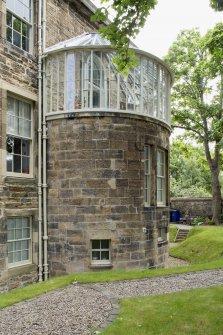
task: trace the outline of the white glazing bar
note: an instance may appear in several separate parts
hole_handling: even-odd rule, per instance
[[[60,65],[59,56],[57,56],[57,84],[56,82],[57,86],[56,85],[57,89],[57,91],[56,98],[57,96],[56,102],[57,100],[56,106],[56,108],[57,106],[56,111],[59,111],[59,79]]]
[[[140,114],[143,113],[141,114],[146,114],[146,110],[144,109],[143,98],[143,64],[142,57],[140,57],[140,63],[139,61],[140,65],[140,107],[139,105],[140,111],[139,109]]]
[[[68,108],[67,99],[67,87],[68,83],[67,80],[68,75],[67,70],[68,72],[67,65],[67,60],[68,54],[66,51],[64,54],[64,110],[65,112]]]
[[[108,106],[107,106],[110,110],[111,106],[112,92],[111,90],[112,86],[111,79],[112,72],[111,74],[111,64],[110,57],[106,57],[108,58],[108,65],[109,63],[108,72],[108,88],[105,89],[108,89],[108,98],[107,96]]]
[[[90,105],[89,103],[90,108],[93,108],[93,69],[94,61],[93,63],[94,52],[95,51],[91,50],[90,66],[91,71],[90,72]]]
[[[53,80],[52,76],[53,78],[52,72],[53,74],[52,69],[53,71],[53,67],[52,63],[53,65],[53,61],[51,58],[50,67],[50,111],[48,112],[53,112],[52,105],[53,107],[53,88],[52,90],[53,86]]]
[[[120,75],[121,74],[117,73],[117,110],[120,110]]]
[[[160,100],[161,96],[160,91],[160,67],[157,63],[157,113],[156,117],[159,118],[160,116]]]
[[[84,71],[85,73],[84,68],[84,53],[83,51],[81,52],[82,58],[81,74],[81,79],[80,77],[81,83],[81,107],[83,110],[85,106],[84,103],[84,75],[85,75]]]

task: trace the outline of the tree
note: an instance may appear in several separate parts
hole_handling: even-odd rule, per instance
[[[222,11],[223,9],[223,0],[210,0],[210,6],[216,11]]]
[[[102,7],[98,9],[92,17],[92,21],[97,22],[102,24],[99,30],[103,37],[107,38],[110,42],[112,47],[114,47],[117,51],[117,55],[114,60],[118,72],[128,73],[128,70],[137,64],[137,60],[133,50],[129,49],[130,43],[130,38],[135,38],[136,36],[144,25],[151,10],[155,8],[158,1],[159,0],[101,0]],[[210,5],[215,11],[223,11],[223,0],[210,0]],[[109,23],[109,13],[114,13],[114,19]]]
[[[101,0],[101,3],[105,5],[108,4],[108,7],[103,6],[96,11],[95,15],[92,16],[92,20],[101,23],[108,22],[109,12],[114,12],[115,14],[113,21],[106,25],[102,25],[99,31],[101,35],[107,38],[110,42],[112,47],[116,49],[117,53],[117,57],[115,57],[114,62],[116,66],[117,71],[126,73],[129,69],[137,65],[137,60],[135,54],[133,50],[129,49],[130,42],[130,38],[134,38],[139,33],[140,29],[144,26],[146,19],[150,12],[155,6],[158,0],[116,0],[112,1],[106,0]]]
[[[172,141],[170,148],[170,193],[171,197],[192,196],[199,196],[199,197],[211,195],[211,186],[210,173],[209,169],[202,145],[196,145],[192,142],[183,140],[179,135],[177,138]]]
[[[209,51],[208,44],[211,40],[215,46],[218,42],[212,40],[210,31],[205,37],[201,37],[197,29],[192,30],[183,31],[178,35],[177,39],[170,48],[165,59],[170,66],[175,76],[175,82],[172,92],[172,119],[173,127],[181,128],[186,130],[188,135],[196,141],[203,144],[206,157],[210,171],[211,177],[213,221],[217,224],[220,224],[221,210],[221,191],[219,179],[220,169],[220,153],[221,149],[223,124],[221,100],[221,60],[217,56],[214,58]]]

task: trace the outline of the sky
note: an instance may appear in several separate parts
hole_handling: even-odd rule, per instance
[[[134,41],[138,47],[161,58],[167,54],[169,48],[176,39],[179,32],[185,29],[191,29],[197,27],[203,36],[208,30],[213,28],[217,22],[223,22],[223,12],[215,12],[209,5],[209,0],[158,0],[158,4],[156,5],[155,9],[151,11],[150,15],[148,16],[146,24]]]

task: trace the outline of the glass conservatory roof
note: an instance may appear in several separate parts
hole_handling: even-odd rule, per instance
[[[91,32],[93,33],[84,33],[80,35],[65,41],[60,42],[56,44],[45,49],[45,53],[58,51],[60,50],[69,49],[75,47],[85,47],[93,46],[91,47],[104,46],[110,46],[110,42],[105,38],[100,35],[100,34],[96,32]],[[130,47],[133,48],[137,49],[137,46],[132,43],[131,42]]]

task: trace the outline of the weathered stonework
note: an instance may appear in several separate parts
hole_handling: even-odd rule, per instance
[[[203,218],[207,217],[211,219],[212,217],[212,198],[203,197],[199,198],[195,198],[184,197],[180,198],[171,198],[171,209],[176,209],[180,211],[181,218],[189,215],[192,218],[199,217]],[[223,207],[223,199],[222,201],[222,209]]]
[[[58,275],[76,271],[88,271],[93,268],[90,261],[91,239],[111,239],[112,268],[143,268],[164,266],[167,255],[167,242],[158,244],[158,228],[168,228],[168,221],[169,215],[168,208],[145,208],[143,191],[144,175],[143,149],[145,144],[152,146],[154,151],[152,172],[156,164],[155,154],[158,146],[168,150],[169,130],[161,124],[129,115],[115,115],[109,116],[89,115],[83,116],[79,115],[71,120],[67,119],[48,121],[48,211],[49,243],[49,262],[51,275]],[[155,203],[155,190],[152,190],[153,194],[153,203]],[[155,179],[150,184],[155,185]]]
[[[76,114],[74,119],[68,119],[66,113],[59,119],[52,117],[47,119],[48,137],[47,141],[48,213],[48,244],[50,275],[58,275],[78,271],[95,271],[101,268],[92,266],[90,259],[90,247],[91,239],[109,239],[111,243],[111,268],[150,268],[164,266],[168,248],[168,238],[163,242],[158,241],[158,229],[165,229],[168,236],[168,194],[166,194],[166,207],[156,207],[156,160],[157,148],[165,150],[168,159],[169,128],[166,123],[149,118],[119,113],[107,113]],[[38,212],[38,155],[37,150],[38,130],[38,76],[45,73],[38,73],[38,0],[33,0],[33,18],[31,35],[32,47],[29,54],[6,41],[6,0],[0,3],[0,172],[0,292],[19,287],[37,280],[39,247],[38,226],[40,220]],[[31,102],[32,107],[33,123],[32,150],[32,174],[23,176],[9,175],[6,170],[7,99],[8,95]],[[91,10],[79,0],[46,0],[46,47],[86,32],[95,31],[99,26],[90,22]],[[26,216],[32,217],[32,264],[10,268],[8,264],[7,233],[7,218]],[[144,207],[143,185],[144,177],[143,149],[145,144],[151,145],[152,155],[152,168],[151,207]],[[60,101],[59,107],[64,104]]]

